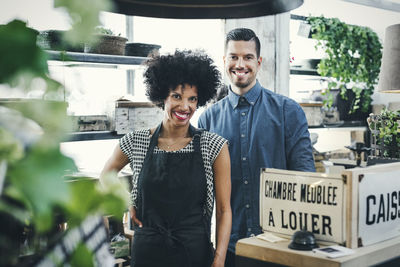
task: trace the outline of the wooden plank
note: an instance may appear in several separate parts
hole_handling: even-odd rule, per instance
[[[355,253],[348,256],[332,259],[326,257],[326,256],[315,253],[311,251],[301,251],[289,249],[288,247],[290,240],[274,243],[266,242],[255,237],[252,237],[239,240],[236,246],[236,255],[249,258],[255,259],[266,262],[270,262],[290,266],[342,266],[350,267],[357,266],[370,266],[376,264],[382,263],[388,260],[394,259],[399,257],[400,245],[400,237],[395,238],[369,246],[355,249]],[[319,243],[319,245],[324,246],[323,244]]]
[[[116,108],[121,108],[126,107],[124,108],[139,107],[155,107],[155,105],[153,103],[149,102],[141,102],[123,101],[116,101]]]

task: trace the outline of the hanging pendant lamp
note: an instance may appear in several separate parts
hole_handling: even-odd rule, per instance
[[[188,19],[244,18],[271,15],[287,12],[300,6],[304,0],[113,0],[115,12],[127,15],[141,16],[163,18]]]
[[[383,45],[383,51],[382,60],[379,79],[378,86],[379,91],[385,93],[400,93],[400,24],[396,24],[390,26],[386,28],[385,35],[385,39]]]

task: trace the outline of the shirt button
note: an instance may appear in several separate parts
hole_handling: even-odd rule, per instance
[[[241,115],[244,116],[247,114],[244,112],[242,112]]]
[[[245,180],[244,183],[245,184],[247,185],[248,184],[248,180]]]
[[[246,204],[246,208],[250,208],[250,205],[248,204]]]
[[[240,98],[240,101],[243,102],[244,100],[244,98]]]
[[[250,228],[248,228],[248,232],[251,232],[252,229]]]
[[[242,160],[245,161],[246,161],[246,157],[243,157]]]
[[[241,134],[241,137],[244,138],[245,136],[245,134]]]

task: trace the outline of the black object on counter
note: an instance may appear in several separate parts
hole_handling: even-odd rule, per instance
[[[315,237],[312,232],[310,232],[305,230],[301,230],[295,232],[292,237],[292,242],[287,246],[292,249],[299,250],[309,251],[320,246],[316,243]]]
[[[365,146],[364,143],[360,142],[357,142],[355,146],[344,146],[347,148],[355,152],[356,152],[356,163],[358,167],[360,166],[361,162],[361,153],[364,152],[370,152],[371,150],[371,148]]]

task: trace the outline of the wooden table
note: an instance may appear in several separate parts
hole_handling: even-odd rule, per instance
[[[236,246],[236,267],[266,266],[268,262],[275,266],[279,265],[294,266],[350,266],[368,266],[382,263],[389,260],[396,261],[389,266],[400,266],[400,237],[392,239],[372,245],[355,249],[355,253],[348,256],[332,259],[326,257],[326,256],[315,253],[311,251],[303,251],[293,250],[288,248],[289,240],[273,243],[261,240],[255,237],[252,237],[239,240]]]

